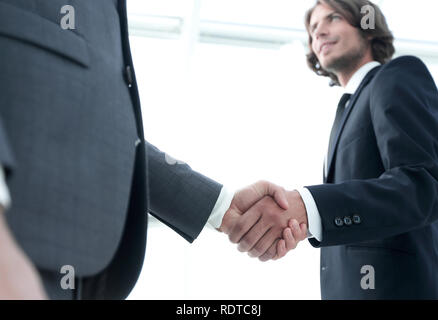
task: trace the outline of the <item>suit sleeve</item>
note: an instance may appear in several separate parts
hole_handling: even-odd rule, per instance
[[[154,146],[146,142],[148,163],[149,191],[149,203],[150,213],[155,217],[178,233],[188,241],[193,242],[199,234],[205,225],[217,201],[222,188],[222,185],[194,171],[186,164],[174,159],[162,152]]]
[[[323,230],[322,243],[314,239],[309,240],[313,246],[318,247],[347,244],[381,239],[414,230],[435,222],[438,218],[438,93],[436,85],[426,67],[419,59],[412,57],[403,57],[388,63],[376,76],[371,85],[370,113],[382,163],[385,169],[384,173],[378,178],[367,180],[352,180],[337,184],[327,184],[308,187],[315,200],[321,215]],[[352,216],[357,213],[361,218],[361,223],[357,225],[337,227],[334,222],[336,217]]]

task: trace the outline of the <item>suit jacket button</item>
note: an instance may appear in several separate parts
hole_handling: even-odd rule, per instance
[[[345,217],[344,218],[344,224],[348,226],[352,225],[353,222],[352,221],[351,217],[347,216]]]
[[[336,226],[340,227],[343,226],[344,222],[342,219],[343,218],[337,217],[336,217],[334,221]]]
[[[361,219],[359,215],[355,214],[354,216],[353,214],[353,220],[354,224],[359,224],[361,223]]]

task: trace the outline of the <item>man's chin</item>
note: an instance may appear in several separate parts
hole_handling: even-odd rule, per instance
[[[342,58],[337,57],[333,57],[333,58],[325,60],[321,65],[323,68],[325,70],[332,73],[336,73],[342,70],[346,67],[345,62]]]
[[[330,57],[326,56],[324,58],[320,58],[318,59],[322,68],[324,68],[326,70],[336,64],[336,59],[334,57]]]
[[[336,65],[335,61],[331,60],[329,61],[327,61],[321,62],[321,67],[325,70],[331,72],[335,71],[334,70],[335,65]]]

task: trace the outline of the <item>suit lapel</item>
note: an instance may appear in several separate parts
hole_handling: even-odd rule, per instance
[[[376,67],[369,72],[361,83],[359,87],[356,91],[351,98],[347,109],[342,118],[340,126],[335,139],[335,142],[331,150],[329,150],[328,158],[327,159],[328,163],[324,178],[324,183],[328,180],[333,168],[332,167],[338,144],[347,120],[348,120],[349,116],[355,105],[357,100],[361,93],[363,89],[371,80],[379,68],[380,67]]]

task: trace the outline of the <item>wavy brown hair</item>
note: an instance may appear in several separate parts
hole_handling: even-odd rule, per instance
[[[322,68],[316,55],[312,49],[312,38],[310,32],[310,22],[314,9],[319,5],[324,3],[328,5],[334,10],[345,18],[349,24],[358,29],[361,36],[365,39],[369,39],[372,51],[373,59],[383,64],[390,61],[395,52],[393,35],[388,26],[385,18],[379,7],[370,1],[366,0],[317,0],[316,4],[306,12],[305,23],[306,29],[309,35],[308,44],[310,52],[307,55],[307,62],[309,66],[317,75],[331,78],[331,86],[340,85],[338,78],[335,74]],[[364,16],[361,12],[361,8],[368,5],[373,6],[375,13],[375,29],[362,29],[361,22]]]

